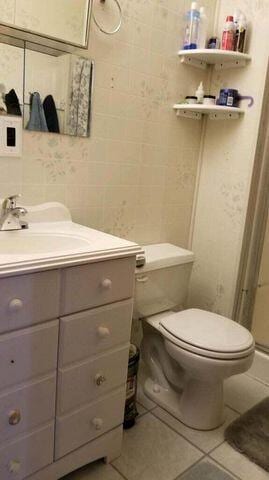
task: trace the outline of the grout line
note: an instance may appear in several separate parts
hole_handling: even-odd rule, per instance
[[[215,462],[215,463],[223,468],[230,474],[235,478],[239,480],[244,480],[244,479],[240,477],[236,474],[233,472],[219,461],[214,458],[210,456],[208,457]]]
[[[221,443],[210,450],[207,454],[208,456],[220,447],[225,443],[226,443],[226,442],[225,438]]]
[[[243,415],[244,411],[243,413],[237,410],[233,407],[228,404],[225,404],[226,408],[227,407],[236,413],[240,415]]]
[[[113,463],[108,464],[121,476],[124,480],[128,480],[128,478],[123,475],[118,469],[118,468],[113,465]]]
[[[175,480],[179,480],[195,466],[205,459],[207,455],[205,454],[203,457],[196,461],[190,466],[182,472],[180,474]]]
[[[158,416],[153,413],[153,416],[162,423],[169,428],[175,433],[186,441],[193,447],[199,451],[203,454],[203,456],[207,455],[207,453],[200,448],[200,447],[196,445],[186,437],[168,424],[163,420],[158,417]],[[151,413],[150,411],[149,413]]]
[[[265,386],[266,388],[267,386],[269,391],[269,383],[267,383],[267,382],[260,379],[248,373],[246,373],[246,376],[252,380],[253,380]]]

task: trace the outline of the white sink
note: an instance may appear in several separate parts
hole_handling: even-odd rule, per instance
[[[14,232],[0,232],[0,251],[1,255],[14,255],[19,256],[43,254],[50,254],[53,256],[60,253],[81,251],[82,249],[89,248],[90,242],[86,239],[71,235],[48,233],[29,233],[25,231]]]

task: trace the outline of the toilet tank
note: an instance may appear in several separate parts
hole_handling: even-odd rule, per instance
[[[136,269],[135,293],[134,312],[134,318],[141,318],[169,310],[179,311],[185,307],[191,273],[194,260],[194,256],[193,252],[189,251],[168,243],[143,246],[146,261],[144,266]]]

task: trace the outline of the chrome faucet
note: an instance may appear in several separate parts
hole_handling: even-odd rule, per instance
[[[25,221],[21,221],[21,217],[25,216],[28,212],[24,207],[20,207],[16,205],[17,199],[22,195],[14,195],[9,197],[8,197],[3,201],[0,214],[0,231],[16,230],[27,229],[29,224]]]

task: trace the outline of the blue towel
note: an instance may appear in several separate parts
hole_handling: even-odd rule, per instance
[[[37,91],[31,95],[30,104],[31,105],[30,112],[30,118],[26,128],[29,130],[34,131],[39,131],[48,132],[48,128],[47,126],[46,119],[42,103],[40,95]]]

